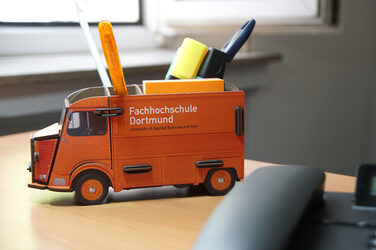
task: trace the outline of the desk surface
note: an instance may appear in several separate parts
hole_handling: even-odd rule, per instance
[[[30,157],[29,141],[29,133],[22,133],[13,135],[0,137],[0,150],[1,154],[0,163],[0,249],[118,249],[190,249],[208,217],[223,197],[214,197],[206,195],[200,190],[186,188],[164,187],[130,190],[117,193],[110,191],[108,204],[94,206],[80,206],[75,204],[72,193],[59,193],[43,190],[28,189],[29,172],[25,169]],[[356,178],[347,176],[328,173],[325,190],[331,191],[353,192]],[[256,169],[270,164],[250,160],[246,160],[245,170],[247,175]]]

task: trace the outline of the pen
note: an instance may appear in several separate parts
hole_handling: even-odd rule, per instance
[[[224,47],[220,50],[213,48],[209,48],[207,52],[204,60],[197,75],[199,79],[200,78],[212,78],[214,77],[223,78],[225,70],[227,63],[230,63],[235,55],[240,49],[243,45],[248,39],[252,32],[256,23],[254,19],[249,20],[244,24],[241,27],[227,42]]]
[[[166,79],[191,79],[196,78],[199,69],[201,65],[207,51],[207,46],[197,41],[190,38],[185,38],[181,46],[178,50],[170,67],[166,76]]]
[[[222,51],[226,53],[228,57],[227,62],[229,63],[240,49],[243,45],[248,39],[252,32],[256,23],[254,19],[250,20],[249,20],[244,24],[241,27],[230,39],[225,45],[222,49]]]
[[[100,36],[101,43],[110,74],[110,75],[114,89],[115,95],[123,95],[121,96],[127,95],[127,90],[122,68],[120,61],[115,39],[111,23],[108,21],[103,21],[99,23],[98,28]]]
[[[82,29],[89,46],[90,51],[93,57],[96,64],[99,75],[102,82],[103,87],[104,85],[104,90],[107,96],[110,96],[110,93],[108,89],[111,85],[111,83],[108,76],[106,71],[102,63],[96,46],[92,36],[90,32],[89,26],[86,20],[83,12],[79,5],[79,4],[76,0],[76,9],[79,20],[80,25]]]

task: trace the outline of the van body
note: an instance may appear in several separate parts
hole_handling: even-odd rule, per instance
[[[28,186],[32,188],[47,189],[54,191],[75,191],[77,199],[84,204],[97,204],[105,201],[110,186],[117,192],[125,189],[171,185],[198,185],[203,183],[211,195],[223,195],[231,189],[236,181],[244,178],[244,92],[237,89],[234,85],[226,83],[226,90],[221,92],[162,94],[143,95],[142,86],[136,85],[127,86],[128,96],[115,96],[111,87],[111,95],[106,97],[104,87],[97,87],[82,89],[70,94],[65,100],[65,105],[59,123],[54,124],[31,135],[31,163],[29,169],[31,173],[31,182]]]

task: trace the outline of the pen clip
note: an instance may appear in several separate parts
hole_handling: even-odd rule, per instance
[[[123,72],[116,44],[115,38],[113,33],[112,24],[108,21],[103,21],[99,23],[98,28],[101,42],[103,51],[107,64],[114,89],[115,95],[127,95],[127,90]]]

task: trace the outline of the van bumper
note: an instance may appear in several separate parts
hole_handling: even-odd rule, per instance
[[[39,189],[43,190],[46,189],[51,191],[62,192],[72,192],[73,190],[68,186],[50,186],[37,183],[29,183],[28,186],[30,188]]]
[[[47,189],[47,185],[44,185],[36,183],[29,183],[28,186],[30,188],[39,189],[43,189],[41,190],[46,189]]]

